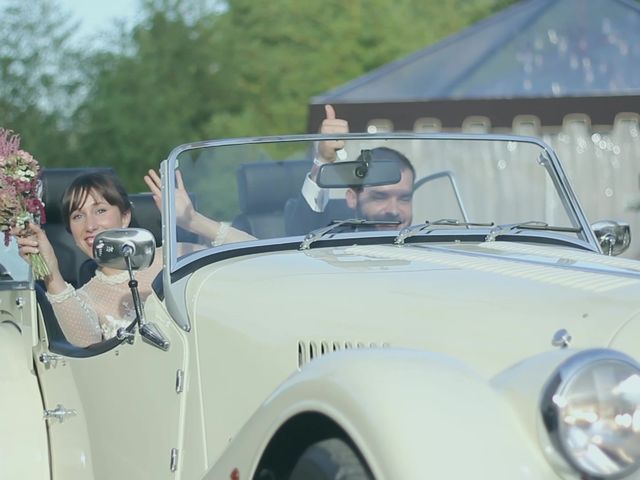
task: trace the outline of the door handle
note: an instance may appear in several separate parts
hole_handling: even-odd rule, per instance
[[[54,419],[61,423],[65,420],[66,417],[76,416],[77,414],[76,410],[64,408],[62,405],[58,404],[56,408],[51,410],[45,410],[42,417],[46,420],[52,420]]]

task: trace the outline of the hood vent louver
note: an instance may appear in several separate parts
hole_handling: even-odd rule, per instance
[[[329,341],[325,340],[319,341],[305,341],[299,340],[297,347],[298,370],[313,360],[330,353],[342,350],[368,348],[385,348],[390,346],[389,343],[383,342],[345,341]]]

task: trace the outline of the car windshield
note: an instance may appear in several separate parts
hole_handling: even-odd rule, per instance
[[[178,242],[195,242],[208,250],[255,249],[256,245],[299,244],[313,231],[343,220],[367,220],[346,222],[315,236],[326,238],[326,232],[332,237],[395,236],[410,226],[423,225],[420,234],[457,230],[461,236],[473,232],[492,232],[493,238],[506,233],[553,236],[587,244],[595,243],[553,151],[537,140],[507,136],[421,135],[350,135],[323,137],[316,135],[205,142],[181,146],[174,150],[165,166],[166,171],[178,171],[197,211],[216,222],[226,222],[224,238],[217,238],[213,231],[207,236],[191,234],[180,229],[180,203],[177,197],[175,176],[165,175],[165,188],[171,193],[164,209],[170,220],[164,234],[170,234],[172,269],[181,265]],[[228,235],[228,231],[248,234],[244,236]]]
[[[15,240],[11,240],[7,245],[0,241],[0,290],[22,288],[32,282],[32,278],[28,264],[19,257]]]

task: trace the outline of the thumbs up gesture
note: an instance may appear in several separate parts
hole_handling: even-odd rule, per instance
[[[340,134],[349,132],[348,122],[345,120],[336,118],[335,109],[330,105],[325,105],[325,118],[321,125],[319,133],[324,134]],[[336,159],[336,152],[344,147],[344,140],[327,140],[319,142],[318,147],[318,160],[324,163],[333,163]]]

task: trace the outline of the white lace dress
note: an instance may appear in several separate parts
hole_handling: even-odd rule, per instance
[[[95,277],[78,290],[68,284],[64,291],[56,295],[46,294],[51,304],[65,336],[72,344],[84,347],[114,337],[119,328],[128,326],[135,318],[135,312],[131,292],[128,285],[129,275],[127,271],[119,272],[113,275],[106,275],[97,269]],[[151,283],[162,268],[162,257],[161,250],[157,249],[153,264],[149,268],[135,273],[135,277],[138,281],[138,286],[141,300],[144,302],[151,292]]]

